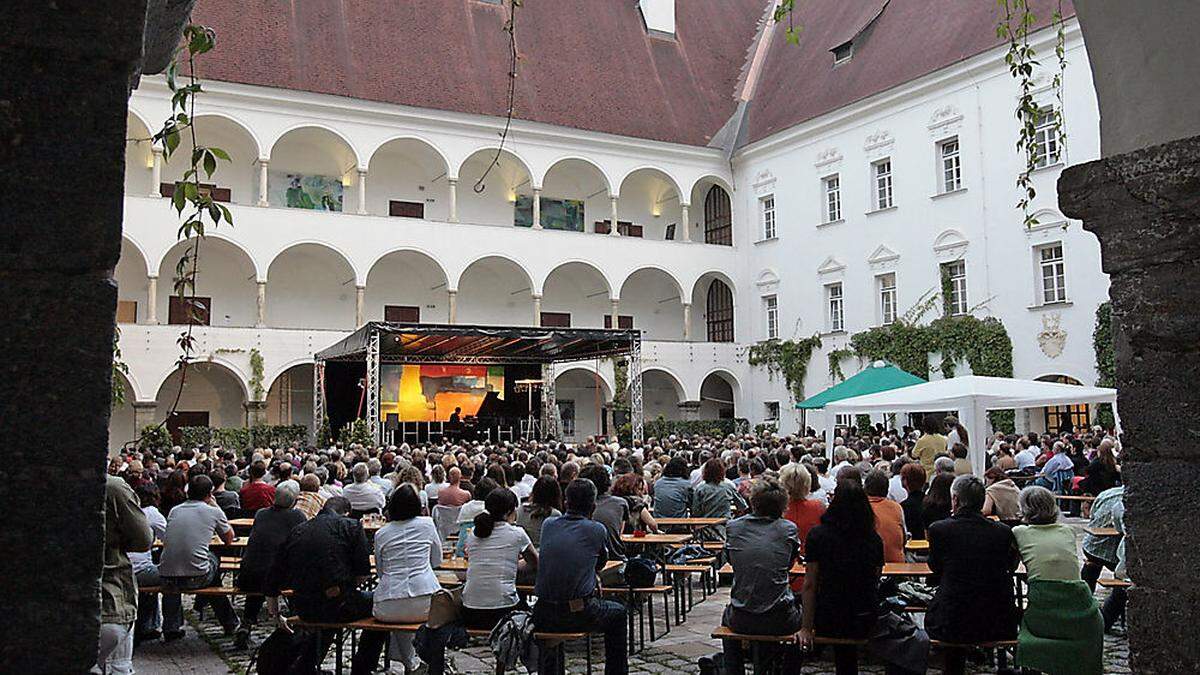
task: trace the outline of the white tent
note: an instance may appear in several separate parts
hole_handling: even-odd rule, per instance
[[[986,414],[988,410],[1034,408],[1049,406],[1091,403],[1112,403],[1115,411],[1116,389],[1062,384],[1058,383],[972,375],[928,382],[883,392],[839,400],[825,405],[829,414],[866,414],[873,413],[958,411],[959,419],[970,435],[969,459],[976,474],[982,475],[985,464],[987,429]],[[833,448],[833,427],[827,429],[827,446]]]

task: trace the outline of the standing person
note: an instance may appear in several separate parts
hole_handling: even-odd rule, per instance
[[[291,604],[302,620],[318,623],[344,623],[372,617],[373,592],[359,590],[358,586],[371,577],[370,550],[361,523],[349,518],[350,504],[345,497],[331,497],[317,516],[295,527],[279,550],[264,585],[268,612],[285,631],[292,629],[279,610],[278,597],[284,589],[293,589]],[[352,664],[351,675],[368,675],[374,671],[387,635],[376,631],[363,631]],[[334,638],[334,631],[321,630],[318,649],[304,654],[303,672],[316,671]]]
[[[526,532],[535,548],[539,546],[542,527],[546,519],[561,515],[562,501],[562,495],[560,486],[554,477],[546,475],[538,478],[534,484],[529,500],[518,509],[517,524]]]
[[[943,420],[945,427],[948,431],[946,436],[947,442],[947,449],[952,451],[956,444],[961,444],[966,448],[970,448],[970,439],[967,429],[961,425],[958,419],[953,415],[948,415]]]
[[[433,568],[441,564],[442,554],[440,538],[432,518],[421,516],[421,502],[414,486],[402,483],[392,492],[387,509],[388,523],[375,532],[374,547],[379,582],[373,596],[373,615],[379,621],[389,623],[417,623],[427,621],[433,594],[441,588]],[[419,664],[413,648],[414,633],[393,632],[391,639],[406,670],[415,670]],[[431,675],[441,675],[444,663],[430,663]]]
[[[801,615],[789,584],[790,569],[798,554],[800,547],[795,525],[782,517],[789,495],[778,482],[770,477],[754,480],[751,489],[751,513],[729,522],[726,551],[734,571],[729,605],[723,611],[722,624],[737,633],[786,635],[795,632],[800,627]],[[744,675],[744,655],[740,640],[724,640],[725,664],[730,675]],[[799,671],[790,649],[785,655],[784,672]]]
[[[288,484],[276,488],[273,506],[256,512],[238,572],[237,588],[248,593],[245,600],[241,627],[236,634],[234,646],[239,649],[244,649],[248,646],[250,634],[257,622],[264,600],[262,593],[265,578],[273,563],[277,551],[295,526],[306,521],[305,514],[294,507],[298,497]]]
[[[951,488],[952,517],[930,524],[927,534],[930,546],[929,563],[938,587],[926,613],[926,628],[931,638],[949,643],[964,644],[1010,640],[1016,636],[1019,613],[1014,601],[1012,575],[1019,562],[1019,553],[1012,531],[1006,526],[983,517],[981,511],[985,496],[984,486],[976,476],[968,475],[954,479]],[[946,673],[956,675],[964,672],[966,654],[961,650],[950,650],[946,656]]]
[[[97,659],[96,665],[100,672],[121,675],[131,675],[135,623],[138,613],[137,588],[132,565],[128,553],[133,552],[148,552],[153,542],[153,534],[134,492],[124,480],[113,475],[106,475],[104,551],[101,591],[102,598]]]
[[[250,481],[243,486],[239,494],[242,509],[246,512],[252,514],[261,508],[268,508],[273,504],[275,487],[265,482],[266,470],[266,464],[260,460],[253,463],[249,469]]]
[[[832,638],[867,639],[873,631],[877,617],[876,593],[884,561],[883,543],[875,530],[875,518],[866,494],[858,480],[838,481],[832,500],[819,525],[810,531],[805,547],[806,561],[802,605],[804,609],[799,641],[801,648],[806,650],[812,647],[816,635]],[[854,646],[834,645],[834,658],[837,675],[857,673],[857,650]]]
[[[628,673],[626,630],[626,608],[618,602],[604,600],[598,596],[596,578],[607,562],[607,532],[603,525],[591,519],[597,493],[594,485],[588,480],[578,479],[569,484],[566,494],[566,514],[546,521],[543,527],[535,593],[538,599],[533,612],[535,625],[538,631],[548,632],[603,631],[605,643],[605,675],[624,675]],[[543,648],[540,653],[539,672],[543,675],[563,675],[566,667],[559,649]]]
[[[159,571],[164,591],[162,602],[163,624],[163,638],[168,641],[183,637],[183,612],[180,591],[198,589],[220,584],[219,558],[209,549],[214,536],[220,538],[226,545],[233,544],[234,533],[223,511],[215,505],[211,496],[212,482],[207,475],[199,474],[192,477],[188,485],[188,500],[172,509],[168,516]],[[228,596],[217,596],[207,599],[227,635],[233,635],[239,624]]]
[[[923,434],[917,441],[912,453],[914,459],[920,462],[928,477],[935,474],[934,460],[938,455],[947,451],[947,442],[946,437],[942,435],[942,423],[935,415],[929,414],[922,419],[922,428]]]
[[[906,562],[904,549],[907,538],[903,509],[899,504],[887,498],[888,484],[888,477],[882,470],[876,469],[869,472],[864,479],[864,489],[875,517],[875,529],[884,544],[884,562]]]

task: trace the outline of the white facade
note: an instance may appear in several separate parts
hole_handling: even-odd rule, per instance
[[[1058,162],[1035,175],[1042,226],[1027,232],[1016,209],[1016,87],[995,50],[738,150],[731,166],[721,151],[517,121],[481,193],[474,187],[493,160],[502,119],[208,81],[198,103],[197,130],[203,141],[232,155],[210,182],[229,191],[235,226],[210,230],[202,248],[197,295],[212,298],[210,326],[196,327],[198,359],[210,364],[189,373],[180,411],[207,411],[214,426],[238,426],[249,420],[311,424],[311,357],[365,321],[383,319],[385,304],[417,309],[426,322],[535,325],[543,312],[570,312],[572,326],[602,327],[605,315],[631,316],[644,336],[646,418],[735,415],[761,422],[769,401],[781,401],[783,429],[796,426],[784,386],[745,364],[749,345],[768,336],[767,295],[776,297],[778,336],[787,339],[827,331],[827,285],[842,283],[845,330],[826,339],[826,350],[879,322],[877,276],[895,274],[895,305],[901,313],[938,281],[938,260],[965,260],[968,302],[977,316],[999,316],[1013,339],[1016,376],[1066,375],[1088,384],[1095,381],[1090,335],[1095,307],[1108,295],[1095,238],[1055,213]],[[123,249],[115,275],[121,301],[137,303],[136,322],[121,325],[121,350],[130,367],[128,405],[114,412],[110,444],[131,440],[135,426],[161,420],[178,390],[175,341],[183,327],[168,325],[175,266],[187,244],[176,241],[177,216],[157,188],[181,176],[186,151],[168,164],[146,138],[170,112],[168,91],[160,78],[145,78],[130,103]],[[1077,29],[1072,22],[1064,111],[1069,140],[1064,158],[1076,163],[1099,156],[1095,95]],[[574,400],[576,438],[597,432],[599,408],[613,396],[612,367],[593,363],[559,368],[558,401]],[[514,202],[518,196],[583,200],[585,233],[513,227]],[[341,213],[287,208],[279,203],[288,173],[339,177],[344,187]],[[733,245],[705,244],[705,197],[715,187],[731,197]],[[1041,303],[1039,246],[1061,243],[1066,303]],[[733,290],[733,341],[709,342],[709,287],[716,280]],[[957,138],[962,188],[941,196],[940,144]],[[1036,337],[1048,317],[1057,317],[1068,338],[1057,359],[1044,354]],[[874,213],[876,168],[880,160],[890,160],[890,208]],[[642,237],[595,234],[592,223],[614,217],[642,227]],[[828,204],[823,178],[839,175],[841,221],[822,225]],[[814,356],[806,388],[812,394],[828,383],[824,353]],[[389,199],[424,205],[424,218],[389,217]],[[249,353],[263,354],[262,393],[255,391]],[[763,241],[764,218],[776,236]]]

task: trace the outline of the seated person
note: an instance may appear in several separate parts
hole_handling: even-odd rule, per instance
[[[373,598],[373,615],[378,621],[390,623],[414,623],[427,621],[432,595],[441,588],[434,570],[442,561],[441,539],[431,518],[421,516],[421,503],[414,486],[402,483],[391,494],[387,511],[389,521],[375,533],[374,542],[378,582]],[[392,642],[403,666],[410,671],[420,666],[413,648],[414,633],[392,633]],[[444,667],[443,663],[430,663],[429,672],[440,675]]]
[[[628,516],[626,527],[628,531],[658,532],[658,527],[647,502],[646,495],[646,482],[640,473],[631,472],[622,475],[613,483],[612,494],[625,500],[628,508]]]
[[[135,626],[134,643],[159,638],[162,619],[158,593],[139,593],[137,619]],[[156,484],[151,481],[140,482],[134,490],[141,505],[141,509],[151,529],[153,540],[161,540],[165,534],[166,526],[166,519],[158,509],[159,501],[159,492]],[[153,561],[152,552],[148,550],[143,552],[129,552],[128,556],[139,588],[155,587],[161,584],[157,565]]]
[[[751,513],[728,523],[725,551],[734,570],[730,601],[723,614],[722,624],[739,633],[784,635],[794,633],[800,626],[800,613],[789,585],[789,572],[799,550],[796,525],[781,517],[788,503],[788,495],[774,478],[760,478],[753,481],[750,493]],[[725,666],[730,675],[744,675],[744,657],[741,640],[724,640]],[[799,672],[790,649],[785,656],[784,672]]]
[[[653,497],[655,517],[687,517],[692,497],[692,484],[689,478],[689,466],[687,460],[681,455],[675,455],[667,463],[663,470],[663,477],[654,483]]]
[[[576,479],[569,484],[566,493],[566,515],[548,519],[543,526],[535,592],[538,600],[533,609],[535,630],[550,632],[603,631],[605,644],[605,675],[626,675],[628,671],[626,633],[626,608],[620,603],[600,598],[597,592],[597,574],[607,563],[607,532],[603,525],[591,519],[597,495],[595,486],[587,479]],[[544,675],[563,675],[566,669],[561,650],[543,646],[539,659],[539,674]]]
[[[486,510],[486,499],[491,492],[499,488],[498,484],[490,478],[484,477],[474,486],[472,499],[461,506],[457,516],[458,542],[455,549],[455,556],[462,556],[467,536],[474,526],[474,518]]]
[[[1068,445],[1058,440],[1052,447],[1052,456],[1044,463],[1033,484],[1044,487],[1057,494],[1068,494],[1072,481],[1075,476],[1074,464],[1067,452]]]
[[[909,535],[914,539],[924,539],[925,535],[924,524],[924,505],[926,481],[926,474],[924,468],[918,463],[905,464],[900,473],[903,486],[907,493],[906,497],[901,503]]]
[[[864,480],[864,488],[875,517],[875,528],[884,545],[885,562],[905,562],[905,546],[907,535],[902,505],[887,498],[889,484],[887,475],[882,470],[874,469],[867,474]]]
[[[469,563],[462,595],[463,611],[463,622],[468,629],[490,630],[511,612],[525,606],[516,590],[518,574],[526,568],[537,570],[538,556],[526,532],[515,525],[517,499],[510,490],[498,489],[489,493],[485,512],[476,516],[473,530],[467,537],[465,549]]]
[[[556,479],[548,475],[543,475],[534,483],[529,500],[518,508],[517,523],[526,532],[535,548],[539,546],[541,530],[546,519],[561,515],[562,501],[561,489]]]
[[[264,583],[268,611],[284,630],[292,630],[286,619],[279,611],[278,597],[285,588],[294,591],[289,604],[305,622],[340,623],[369,618],[373,615],[373,593],[357,588],[371,576],[370,549],[361,524],[350,518],[350,502],[344,497],[331,497],[317,516],[294,527],[278,553]],[[376,668],[387,634],[375,631],[363,631],[352,664],[351,675],[370,675]],[[301,672],[316,671],[337,631],[321,630],[318,648],[305,653]]]
[[[1018,502],[1020,490],[1006,472],[998,466],[993,466],[986,471],[985,478],[987,484],[982,512],[984,516],[995,516],[1002,521],[1014,521],[1020,519],[1021,514]]]
[[[1103,671],[1103,644],[1104,622],[1090,590],[1080,577],[1075,534],[1070,527],[1059,522],[1059,508],[1054,494],[1041,486],[1028,486],[1020,492],[1020,509],[1027,524],[1014,527],[1013,532],[1028,573],[1028,602],[1022,617],[1019,636],[1018,666],[1050,673],[1065,672],[1100,675]]]
[[[1119,485],[1101,492],[1093,503],[1089,525],[1089,529],[1108,528],[1116,529],[1123,536],[1105,536],[1084,534],[1082,549],[1085,559],[1081,572],[1081,578],[1088,586],[1090,591],[1094,591],[1097,582],[1104,568],[1110,569],[1116,578],[1126,578],[1123,571],[1125,539],[1123,535],[1124,531],[1124,487]],[[1110,630],[1123,613],[1127,599],[1127,589],[1118,587],[1112,589],[1109,598],[1104,602],[1103,611],[1106,631]]]
[[[726,478],[726,465],[721,459],[714,457],[704,464],[701,476],[703,480],[693,488],[690,508],[691,516],[695,518],[732,518],[736,512],[744,512],[748,505],[731,481]],[[713,525],[697,531],[696,538],[704,541],[725,540],[725,525]]]
[[[371,476],[369,466],[364,462],[358,462],[353,467],[351,472],[354,482],[343,489],[343,496],[350,501],[352,517],[358,518],[369,513],[377,514],[381,513],[386,503],[386,498],[382,489],[370,480]]]
[[[448,483],[437,492],[436,503],[443,506],[452,507],[462,506],[472,499],[472,494],[466,490],[461,486],[462,478],[462,472],[459,467],[454,466],[449,469],[447,476]]]
[[[805,547],[806,571],[802,593],[803,617],[799,640],[802,650],[811,649],[816,635],[829,638],[865,639],[872,634],[877,618],[878,608],[876,595],[884,561],[884,545],[875,528],[875,518],[866,494],[858,480],[838,481],[831,503],[818,525],[810,531]],[[852,645],[834,645],[836,673],[857,673],[858,650]]]
[[[242,558],[236,584],[238,588],[252,594],[246,596],[241,627],[235,639],[235,648],[244,649],[248,646],[250,634],[256,623],[265,598],[261,594],[264,577],[272,566],[276,552],[288,536],[292,528],[305,520],[304,514],[294,507],[298,494],[286,485],[276,488],[273,507],[257,511]]]
[[[951,517],[931,524],[928,529],[929,564],[938,587],[926,613],[926,630],[932,639],[950,643],[965,644],[1014,639],[1019,615],[1013,596],[1013,574],[1019,562],[1019,555],[1012,531],[1006,525],[987,519],[980,514],[986,494],[982,481],[972,474],[955,478],[951,487]],[[962,674],[965,668],[965,651],[951,650],[947,653],[945,671],[951,675]]]
[[[186,501],[170,510],[163,538],[164,543],[159,568],[163,588],[177,591],[164,593],[162,600],[163,626],[163,638],[169,641],[183,637],[183,612],[179,590],[192,590],[220,584],[219,558],[209,549],[214,535],[227,544],[233,543],[234,533],[223,511],[215,505],[211,495],[213,484],[208,475],[196,474],[189,481]],[[230,599],[224,595],[208,599],[227,635],[233,635],[239,627]]]

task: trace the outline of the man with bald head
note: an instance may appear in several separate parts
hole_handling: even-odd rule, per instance
[[[449,471],[447,476],[448,484],[438,492],[437,501],[438,505],[454,507],[461,506],[471,500],[471,494],[460,486],[462,479],[462,471],[457,467],[452,467]]]

